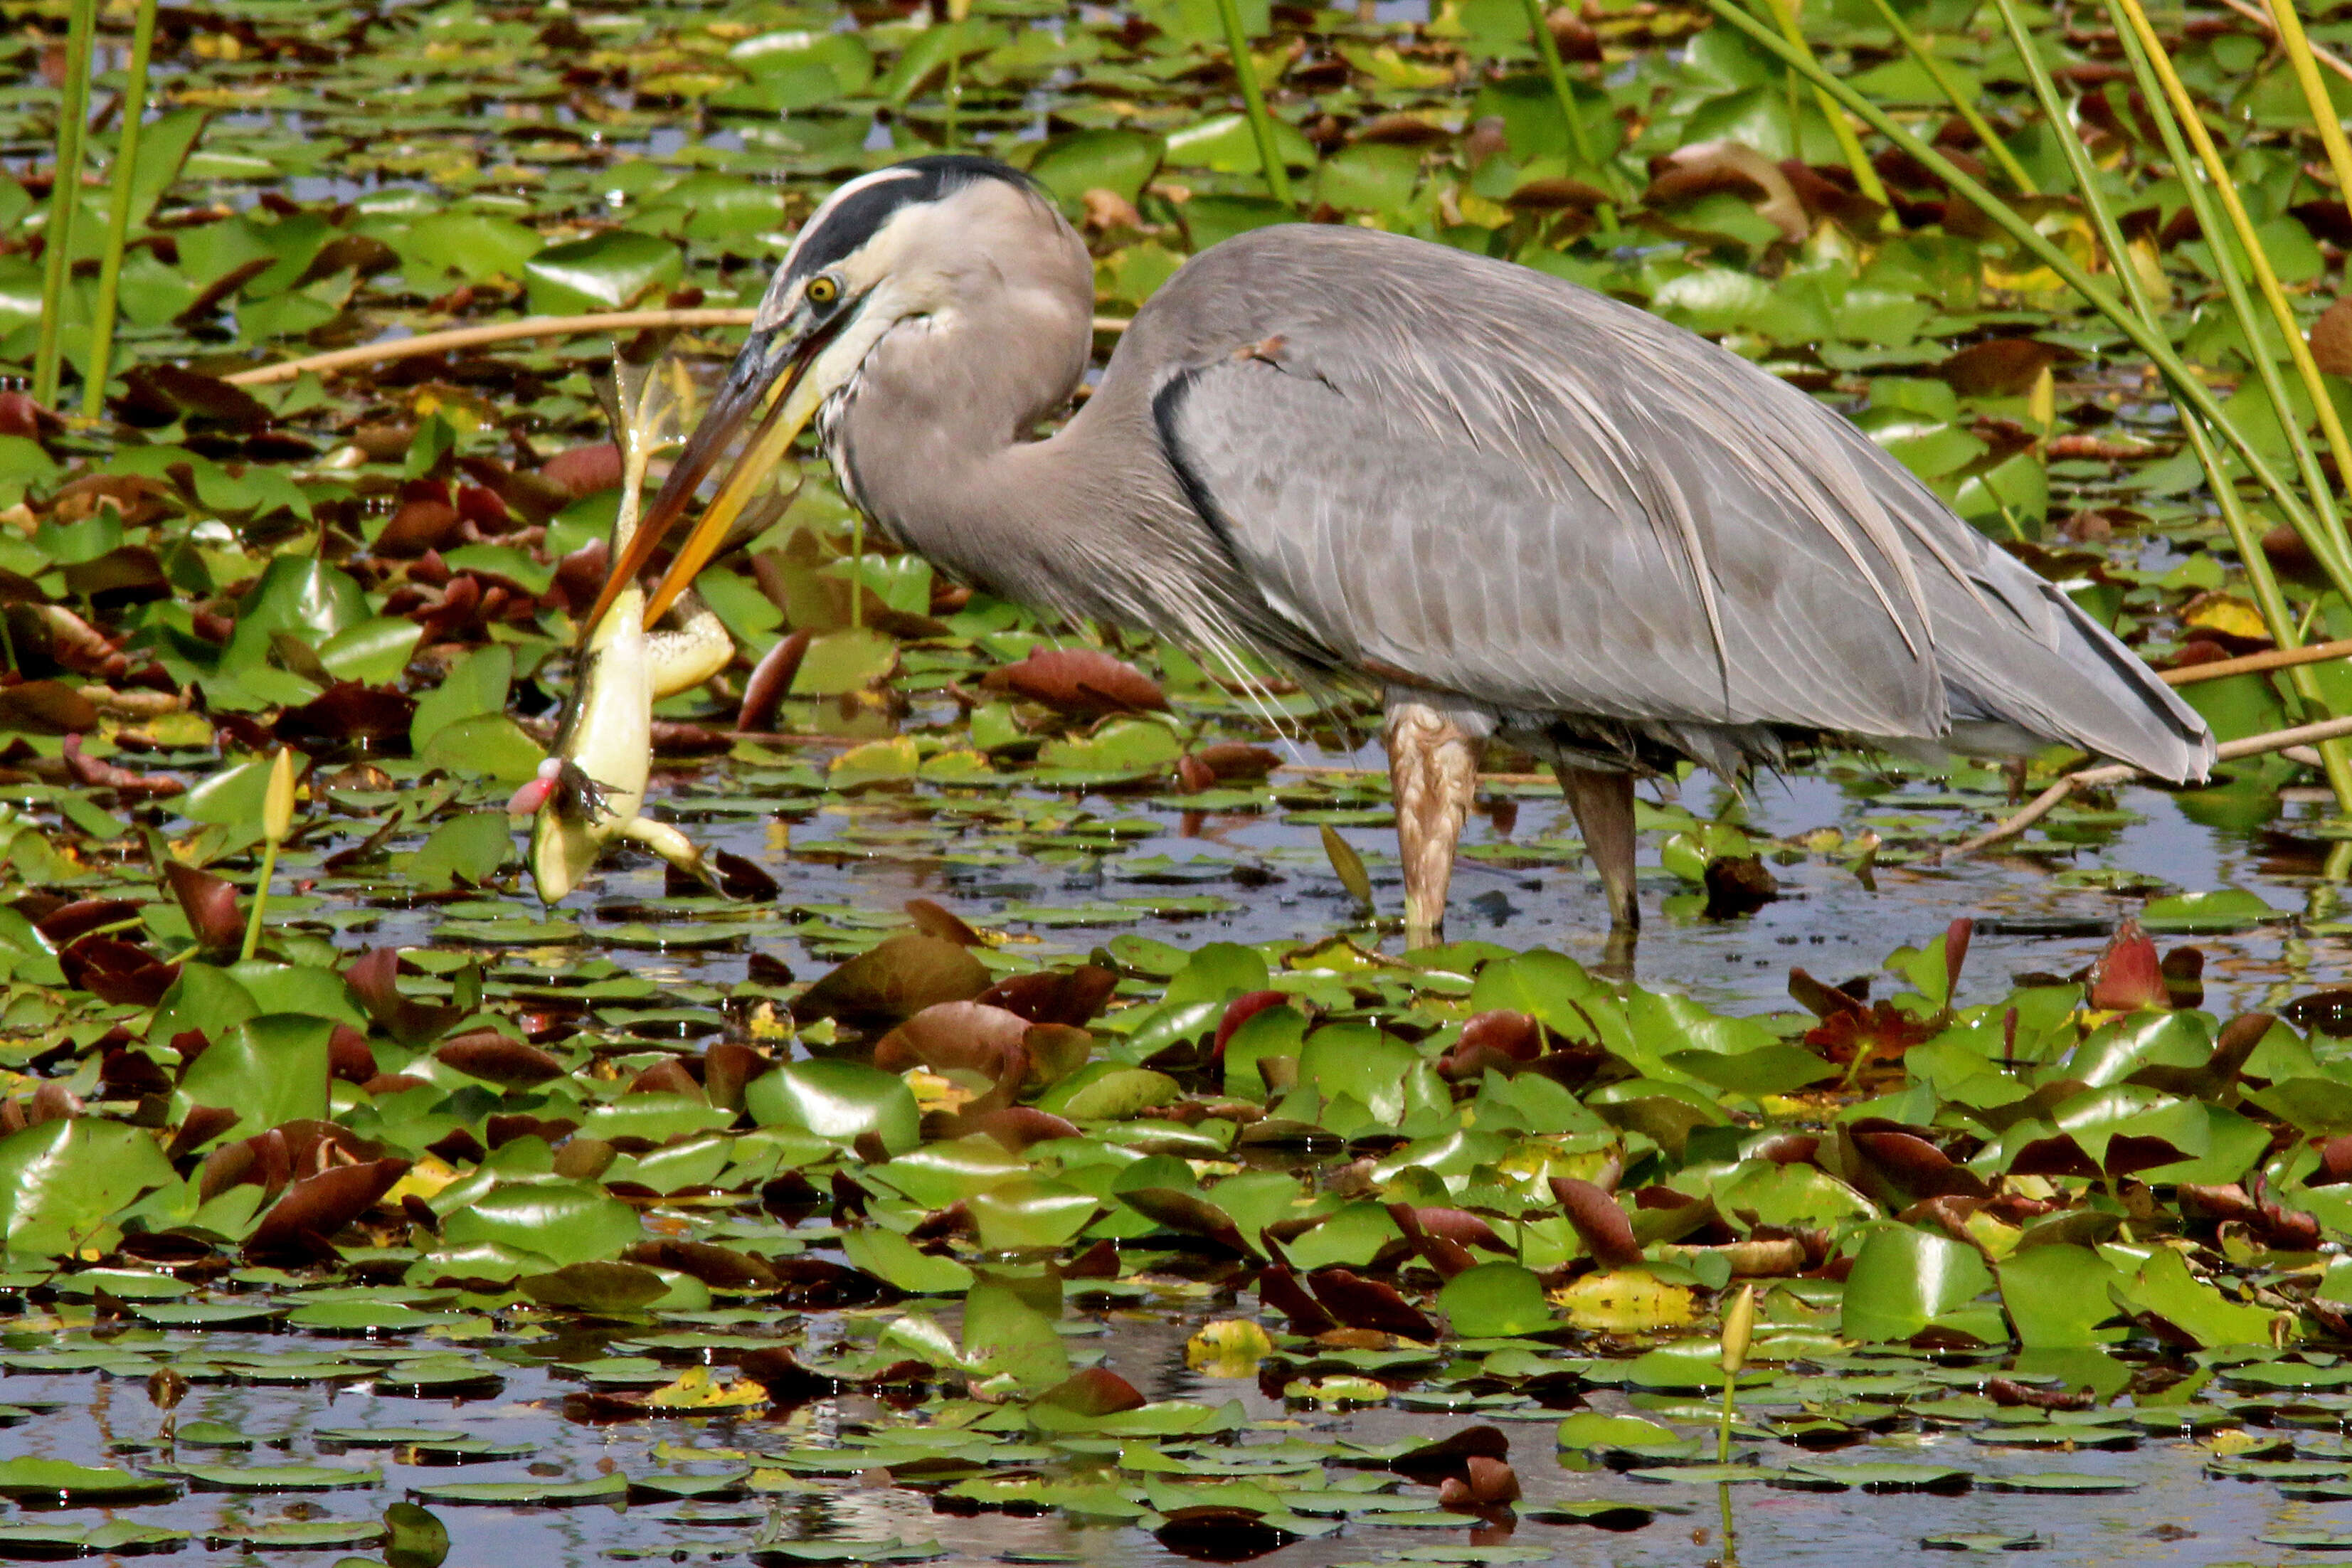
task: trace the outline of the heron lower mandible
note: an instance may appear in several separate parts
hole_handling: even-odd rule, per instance
[[[1632,306],[1532,269],[1356,226],[1285,225],[1251,231],[1196,255],[1137,313],[1085,405],[1045,439],[1034,430],[1071,398],[1089,362],[1095,271],[1084,244],[1041,190],[1017,171],[980,157],[922,156],[849,181],[813,213],[766,292],[745,347],[615,569],[590,626],[645,566],[734,436],[775,398],[647,603],[648,625],[691,580],[812,417],[845,496],[878,525],[957,577],[1045,610],[1144,626],[1209,654],[1247,653],[1318,682],[1375,682],[1382,690],[1411,933],[1425,940],[1439,923],[1483,741],[1497,736],[1555,767],[1621,933],[1635,928],[1633,782],[1687,757],[1728,778],[1822,736],[1886,747],[2006,754],[2060,741],[2179,782],[2204,777],[2216,753],[2205,722],[2069,599],[1961,521],[1916,478],[1831,409],[1732,353]]]

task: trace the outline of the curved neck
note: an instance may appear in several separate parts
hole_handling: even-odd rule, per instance
[[[827,430],[828,448],[845,495],[902,542],[955,574],[1001,595],[1066,612],[1106,613],[1051,563],[1102,496],[1097,467],[1080,454],[1089,445],[1083,414],[1053,437],[1034,439],[1036,425],[1066,403],[1084,374],[1091,345],[1091,278],[1082,300],[1065,289],[1007,286],[998,271],[994,286],[949,310],[903,320],[876,343]]]
[[[1033,440],[1034,426],[1066,400],[1083,375],[1091,343],[1091,267],[1075,287],[1019,289],[998,279],[994,296],[901,321],[870,353],[829,430],[829,450],[849,499],[906,545],[961,579],[997,595],[1068,618],[1105,619],[1150,628],[1198,647],[1291,642],[1188,498],[1163,448],[1150,404],[1153,378],[1128,355],[1116,356],[1092,397],[1056,434]]]

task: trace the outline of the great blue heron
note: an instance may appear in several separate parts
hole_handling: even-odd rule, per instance
[[[746,344],[615,568],[591,626],[645,567],[730,442],[774,398],[646,605],[647,625],[688,584],[812,417],[845,495],[878,525],[957,577],[1045,610],[1145,626],[1206,651],[1243,650],[1318,681],[1376,682],[1383,690],[1410,930],[1427,934],[1440,921],[1483,741],[1496,736],[1555,767],[1621,932],[1635,927],[1634,779],[1686,756],[1729,778],[1818,737],[1995,754],[2061,741],[2179,782],[2203,777],[2216,754],[2207,725],[2106,631],[1948,510],[1919,479],[1829,408],[1729,352],[1631,306],[1535,270],[1360,226],[1288,224],[1242,234],[1192,258],[1133,318],[1088,400],[1052,436],[1034,429],[1070,399],[1089,363],[1095,271],[1082,240],[1025,175],[985,158],[942,154],[887,166],[842,185],[809,218],[764,295]]]

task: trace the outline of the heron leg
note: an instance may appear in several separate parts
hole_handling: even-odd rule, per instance
[[[1586,853],[1602,879],[1614,936],[1619,931],[1629,934],[1638,930],[1641,916],[1635,895],[1633,804],[1633,774],[1624,772],[1603,772],[1559,764],[1554,768],[1585,842]]]
[[[1430,706],[1410,700],[1389,704],[1385,734],[1404,879],[1408,947],[1424,946],[1434,941],[1443,921],[1458,839],[1474,802],[1480,745],[1450,718]]]

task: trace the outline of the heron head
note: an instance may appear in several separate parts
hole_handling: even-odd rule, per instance
[[[585,626],[593,629],[625,586],[640,573],[730,443],[749,426],[751,432],[645,607],[649,626],[692,581],[803,429],[829,399],[854,382],[875,346],[902,322],[952,313],[979,287],[1005,285],[1001,259],[978,239],[994,224],[1039,220],[1066,234],[1066,228],[1027,175],[989,159],[951,154],[919,157],[865,174],[834,191],[802,227],[756,312],[747,342],[612,573]],[[1082,284],[1091,305],[1091,267]],[[1082,264],[1085,247],[1071,238]]]

